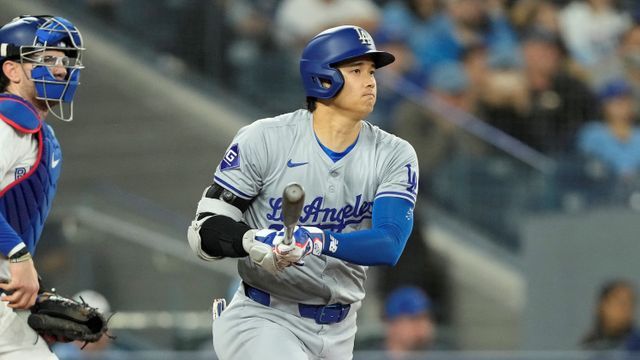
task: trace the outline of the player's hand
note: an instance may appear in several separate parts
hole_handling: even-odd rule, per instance
[[[277,235],[277,230],[264,229],[262,230],[253,229],[246,232],[243,237],[243,247],[253,262],[267,271],[273,274],[283,270],[286,267],[291,265],[290,263],[278,257],[275,251],[273,242]]]
[[[38,276],[34,266],[33,259],[9,264],[9,270],[11,275],[11,279],[9,283],[0,283],[0,289],[9,293],[0,297],[0,301],[8,302],[8,306],[15,309],[27,309],[31,307],[35,304],[36,299],[39,288]]]
[[[288,245],[284,244],[284,232],[282,231],[278,232],[273,242],[276,254],[281,259],[300,266],[304,264],[303,258],[310,254],[318,256],[321,254],[324,243],[324,232],[320,229],[316,227],[304,226],[296,226],[292,238],[291,244]]]

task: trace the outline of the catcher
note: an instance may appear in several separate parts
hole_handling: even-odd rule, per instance
[[[67,122],[73,119],[73,99],[80,82],[84,46],[80,32],[68,19],[48,15],[35,16],[25,15],[16,18],[0,28],[0,360],[30,360],[57,359],[37,333],[41,334],[50,341],[76,339],[94,341],[105,326],[94,324],[99,317],[85,306],[64,300],[58,296],[39,292],[38,274],[32,258],[54,198],[63,163],[60,145],[50,124],[45,120],[48,114]],[[33,310],[27,324],[26,318],[28,308]]]

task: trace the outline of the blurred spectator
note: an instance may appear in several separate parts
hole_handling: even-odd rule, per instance
[[[439,9],[439,0],[395,0],[386,4],[382,10],[381,22],[380,23],[379,32],[394,38],[403,38],[407,39],[413,36],[428,32],[433,20]]]
[[[570,4],[562,11],[560,19],[562,32],[568,48],[573,58],[587,69],[596,70],[592,68],[614,53],[617,45],[617,38],[630,26],[630,19],[628,15],[617,11],[614,6],[614,0],[579,0]]]
[[[559,11],[558,5],[553,0],[518,0],[511,11],[511,20],[517,31],[521,34],[525,34],[529,31],[538,29],[550,32],[560,36]]]
[[[403,359],[410,351],[426,350],[430,348],[434,345],[436,336],[436,326],[430,314],[431,308],[431,304],[430,300],[424,292],[418,288],[414,287],[401,287],[390,294],[387,298],[384,308],[384,316],[386,331],[386,337],[384,347],[388,355],[389,359]]]
[[[591,79],[593,87],[600,88],[613,78],[626,79],[631,87],[637,112],[640,110],[640,24],[635,24],[621,36],[619,45],[616,53],[611,55],[593,75]]]
[[[299,76],[294,60],[288,51],[277,46],[273,30],[275,22],[275,14],[281,0],[238,0],[227,2],[228,11],[226,13],[227,21],[232,29],[234,37],[228,48],[227,58],[233,75],[229,77],[233,88],[243,97],[252,99],[255,104],[272,113],[279,113],[297,104]]]
[[[276,11],[276,38],[281,46],[297,49],[301,47],[320,31],[331,27],[348,24],[362,27],[371,33],[374,33],[379,21],[379,10],[376,4],[370,0],[284,0]]]
[[[114,348],[113,340],[107,336],[102,336],[97,342],[84,344],[86,343],[78,341],[70,343],[56,343],[53,348],[54,353],[62,360],[99,359],[109,360],[121,358],[118,354],[113,352]],[[111,308],[109,303],[103,295],[93,290],[83,290],[73,296],[74,300],[82,302],[83,301],[102,312],[107,319],[111,316]]]
[[[523,131],[527,130],[528,117],[530,113],[531,105],[530,93],[526,79],[520,68],[520,60],[509,56],[503,57],[495,55],[488,59],[488,63],[483,72],[484,80],[477,90],[477,114],[488,123],[514,137],[520,139],[527,138]]]
[[[384,321],[384,333],[380,336],[371,337],[357,340],[356,347],[358,351],[368,350],[366,359],[387,360],[413,359],[422,358],[426,350],[443,350],[452,348],[444,343],[436,335],[436,323],[431,315],[432,307],[431,300],[424,291],[417,287],[411,286],[396,286],[390,294],[386,297],[382,317]]]
[[[229,3],[226,13],[227,19],[234,33],[235,39],[229,50],[230,62],[253,66],[260,60],[260,54],[265,51],[274,47],[274,42],[272,30],[273,26],[275,13],[279,0],[237,0]]]
[[[433,20],[433,24],[426,33],[416,34],[410,40],[410,44],[424,70],[430,72],[436,64],[460,60],[464,49],[473,44],[484,44],[490,53],[497,50],[515,52],[517,48],[516,38],[504,14],[504,9],[499,1],[493,1],[486,3],[481,0],[446,0],[445,10]]]
[[[640,334],[636,329],[634,324],[635,300],[635,292],[633,286],[629,283],[623,280],[614,280],[604,284],[600,291],[597,301],[596,308],[594,313],[595,317],[592,328],[582,341],[583,348],[587,350],[617,350],[640,351]]]
[[[375,110],[370,116],[368,120],[386,130],[391,131],[394,126],[394,120],[393,113],[398,104],[404,100],[407,96],[411,96],[417,93],[421,94],[427,81],[427,76],[421,70],[417,64],[413,54],[402,37],[393,37],[391,33],[379,33],[375,39],[377,48],[394,54],[396,61],[389,66],[384,68],[383,71],[376,73],[376,77],[379,88],[377,97]]]
[[[472,98],[478,98],[484,91],[485,86],[487,85],[488,63],[488,55],[485,47],[478,44],[467,46],[464,50],[461,57],[461,61],[465,72],[468,77],[469,81],[468,89]]]
[[[568,73],[563,68],[563,54],[560,39],[552,33],[540,30],[533,30],[526,35],[523,40],[523,54],[525,77],[529,87],[531,108],[528,120],[521,131],[520,140],[540,151],[547,154],[556,154],[566,152],[569,148],[579,126],[591,118],[596,109],[593,95],[585,84]]]
[[[444,118],[442,114],[425,107],[422,103],[417,103],[412,100],[407,100],[398,106],[394,115],[395,123],[395,134],[410,142],[414,147],[420,160],[421,184],[428,186],[430,177],[443,159],[449,154],[454,145],[454,126],[452,122]],[[429,74],[429,86],[422,97],[429,103],[433,103],[443,112],[459,111],[470,112],[473,106],[473,100],[470,95],[469,88],[469,81],[464,69],[459,63],[452,62],[439,65]]]
[[[625,182],[629,183],[636,180],[640,169],[640,128],[634,124],[637,113],[635,112],[631,88],[624,80],[616,80],[607,84],[599,91],[598,95],[603,108],[604,122],[590,122],[581,129],[578,135],[577,145],[579,150],[584,154],[595,158],[601,161]]]

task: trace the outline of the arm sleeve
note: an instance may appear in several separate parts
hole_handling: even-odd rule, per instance
[[[0,214],[0,253],[6,257],[8,257],[25,246],[21,239],[14,230],[8,223],[2,214]]]
[[[373,205],[372,228],[367,230],[363,230],[346,233],[325,232],[325,239],[323,254],[363,266],[384,265],[389,265],[393,266],[397,263],[411,233],[413,225],[413,203],[407,199],[396,197],[382,197],[375,200]]]

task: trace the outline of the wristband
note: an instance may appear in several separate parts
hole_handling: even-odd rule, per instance
[[[24,262],[29,260],[33,258],[26,247],[24,247],[8,258],[10,263],[15,263]]]

